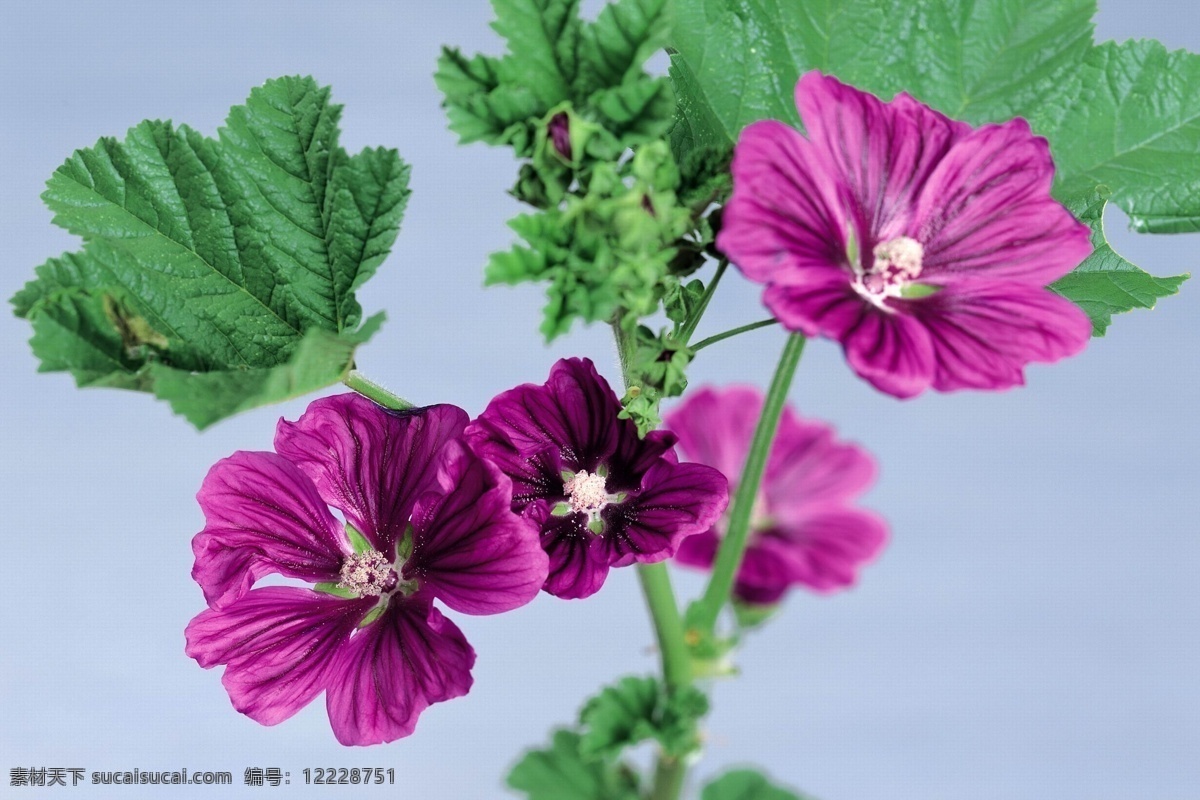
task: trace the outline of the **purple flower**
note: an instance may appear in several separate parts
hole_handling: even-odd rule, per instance
[[[975,128],[945,117],[902,93],[889,103],[812,71],[797,84],[796,98],[809,138],[780,122],[762,121],[745,128],[734,152],[734,193],[725,210],[717,245],[752,280],[766,284],[764,303],[787,329],[840,340],[851,368],[879,389],[898,397],[911,397],[925,390],[1000,389],[1022,384],[1026,362],[1052,362],[1082,350],[1092,329],[1084,311],[1044,287],[1068,273],[1090,253],[1089,230],[1049,195],[1054,171],[1046,140],[1034,136],[1023,119]]]
[[[530,524],[510,511],[511,483],[500,471],[472,453],[460,440],[468,415],[452,405],[439,405],[403,413],[388,412],[359,395],[349,394],[315,400],[295,424],[280,420],[273,452],[238,452],[213,466],[197,496],[208,524],[193,540],[194,576],[210,606],[188,624],[186,653],[206,668],[225,663],[223,682],[236,709],[267,726],[287,719],[325,690],[330,723],[340,743],[362,745],[391,741],[412,733],[421,711],[431,704],[463,695],[469,690],[475,654],[457,627],[432,605],[434,597],[462,613],[492,615],[531,601],[546,578],[547,559]],[[296,586],[251,587],[259,578],[272,573],[323,585],[324,592]],[[344,514],[345,526],[332,515],[329,505]]]
[[[872,483],[876,471],[873,459],[859,447],[835,441],[832,429],[818,422],[803,420],[785,406],[768,459],[760,491],[756,499],[746,551],[736,579],[734,596],[750,604],[777,603],[790,586],[799,584],[824,593],[852,585],[858,568],[878,554],[887,537],[887,525],[875,514],[848,505]],[[718,390],[706,387],[690,393],[685,401],[667,416],[667,427],[679,436],[679,449],[686,457],[715,467],[730,477],[731,491],[742,469],[764,400],[757,388],[737,387]],[[684,541],[675,557],[679,563],[702,568],[711,567],[724,531],[720,525]]]
[[[551,560],[545,591],[563,598],[582,598],[599,591],[610,567],[661,561],[673,555],[684,537],[707,529],[719,518],[727,503],[727,482],[717,470],[695,464],[679,464],[671,451],[676,436],[657,430],[640,439],[633,421],[618,419],[620,402],[589,359],[567,359],[556,362],[545,385],[525,384],[498,395],[466,431],[475,450],[501,468],[513,481],[513,509],[540,526],[542,545]]]

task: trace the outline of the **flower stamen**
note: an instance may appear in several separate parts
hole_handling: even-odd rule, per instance
[[[873,250],[873,264],[866,270],[861,263],[853,263],[856,276],[852,285],[858,293],[878,307],[888,310],[884,303],[885,298],[902,296],[903,289],[916,280],[921,274],[923,267],[924,247],[919,241],[907,236],[898,236],[877,244]]]
[[[380,596],[393,590],[398,582],[397,573],[381,552],[372,549],[365,552],[352,554],[346,557],[341,567],[337,586],[353,593],[359,597]]]

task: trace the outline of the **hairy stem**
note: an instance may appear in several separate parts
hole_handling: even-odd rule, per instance
[[[777,324],[777,320],[773,318],[769,319],[763,320],[738,327],[706,338],[691,347],[692,351],[698,351],[708,346],[740,334],[772,325]]]
[[[407,410],[416,407],[412,403],[392,393],[380,385],[368,379],[356,369],[352,369],[346,376],[343,382],[347,387],[370,399],[383,407],[394,410]]]
[[[692,315],[686,321],[679,333],[679,339],[684,345],[689,341],[707,308],[716,289],[729,264],[728,259],[721,259],[714,275],[706,287],[697,307]]]
[[[690,685],[692,680],[691,659],[686,642],[683,622],[665,563],[652,564],[638,564],[636,569],[655,632],[661,657],[663,679],[668,691],[674,691]],[[687,767],[683,760],[669,757],[659,752],[656,762],[654,780],[650,800],[678,800],[686,777]],[[631,385],[632,353],[632,338],[617,321],[612,325],[626,389]]]
[[[729,598],[747,543],[751,516],[772,442],[777,429],[782,410],[806,341],[802,334],[794,333],[789,336],[767,394],[733,501],[727,531],[718,550],[711,577],[699,604],[695,622],[705,633],[714,630],[717,617]]]

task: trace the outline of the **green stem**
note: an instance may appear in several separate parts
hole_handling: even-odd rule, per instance
[[[684,345],[689,341],[707,308],[723,275],[727,268],[729,263],[727,259],[721,259],[713,277],[707,286],[694,312],[681,329],[678,338]]]
[[[761,415],[754,433],[732,506],[727,531],[718,550],[711,578],[700,601],[696,622],[702,631],[709,632],[713,631],[719,613],[729,598],[747,543],[751,516],[772,442],[777,429],[782,410],[806,341],[802,334],[794,333],[789,336],[767,394]]]
[[[382,406],[394,410],[405,410],[415,408],[414,404],[392,393],[383,387],[366,378],[363,374],[355,369],[351,369],[343,381],[346,386]]]
[[[741,326],[706,338],[696,344],[691,346],[691,350],[698,351],[708,346],[728,338],[747,332],[772,325],[777,323],[776,319],[772,318]]]
[[[686,643],[684,625],[665,563],[660,562],[652,564],[637,564],[637,572],[659,645],[664,683],[669,692],[689,686],[692,680],[691,656]],[[649,800],[678,800],[686,777],[687,765],[682,759],[671,758],[660,752],[656,761],[653,786]],[[633,355],[631,335],[623,329],[618,321],[612,325],[622,372],[623,382],[628,390],[632,382]]]
[[[649,800],[678,800],[687,774],[687,765],[682,759],[674,758],[660,754],[655,765],[654,781]]]

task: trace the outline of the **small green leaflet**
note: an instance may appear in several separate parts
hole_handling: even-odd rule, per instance
[[[245,105],[233,107],[216,140],[170,122],[146,121],[130,130],[123,142],[108,137],[75,154],[54,173],[43,196],[58,225],[84,238],[84,249],[48,261],[12,300],[16,314],[33,323],[32,347],[44,371],[71,371],[78,385],[115,387],[153,392],[199,428],[246,409],[306,394],[337,382],[352,365],[354,350],[380,327],[382,313],[364,322],[354,292],[374,273],[394,242],[409,194],[409,169],[394,150],[368,149],[352,157],[337,145],[340,106],[329,103],[330,91],[310,78],[286,77],[254,89]]]
[[[699,800],[810,800],[804,796],[777,787],[771,784],[769,780],[759,772],[748,769],[729,771],[705,786]]]
[[[1113,314],[1135,308],[1153,308],[1157,299],[1175,294],[1187,276],[1157,278],[1139,269],[1115,252],[1108,242],[1103,229],[1103,211],[1108,201],[1104,192],[1096,192],[1071,207],[1073,213],[1092,228],[1093,253],[1075,270],[1050,286],[1055,291],[1070,299],[1086,311],[1093,322],[1093,336],[1104,336]]]
[[[893,0],[810,0],[794,3],[771,0],[695,0],[680,4],[674,34],[671,76],[679,104],[670,139],[686,185],[705,183],[707,164],[718,163],[747,123],[770,117],[799,126],[793,95],[797,77],[816,68],[887,99],[902,90],[949,115],[977,125],[1022,116],[1051,143],[1057,166],[1055,197],[1077,211],[1100,190],[1131,216],[1135,230],[1156,233],[1200,230],[1200,56],[1182,52],[1169,53],[1158,42],[1091,43],[1095,0],[932,0],[898,9]],[[1100,228],[1100,208],[1091,220],[1097,252],[1053,288],[1088,311],[1099,336],[1114,313],[1153,306],[1155,299],[1175,293],[1187,275],[1157,279],[1110,251]]]
[[[545,749],[528,751],[509,773],[507,780],[508,786],[524,793],[529,800],[641,800],[636,774],[622,765],[614,766],[604,761],[588,761],[579,754],[580,736],[576,733],[561,729],[553,732],[551,745]]]
[[[708,701],[704,693],[693,687],[686,687],[669,694],[656,678],[629,676],[606,688],[586,702],[580,713],[580,723],[584,732],[579,744],[579,753],[587,759],[616,757],[625,748],[650,739],[657,740],[666,754],[673,757],[682,757],[699,748],[696,726],[697,721],[708,712]]]
[[[477,141],[514,146],[519,156],[530,157],[535,138],[532,128],[553,109],[567,103],[601,126],[624,147],[656,139],[670,127],[674,101],[668,80],[646,74],[642,67],[647,58],[666,44],[672,21],[671,0],[622,0],[606,5],[594,22],[586,22],[579,17],[580,0],[493,0],[496,19],[492,26],[507,41],[508,53],[500,58],[478,55],[468,58],[455,49],[445,48],[434,79],[443,94],[451,128],[465,143]]]

